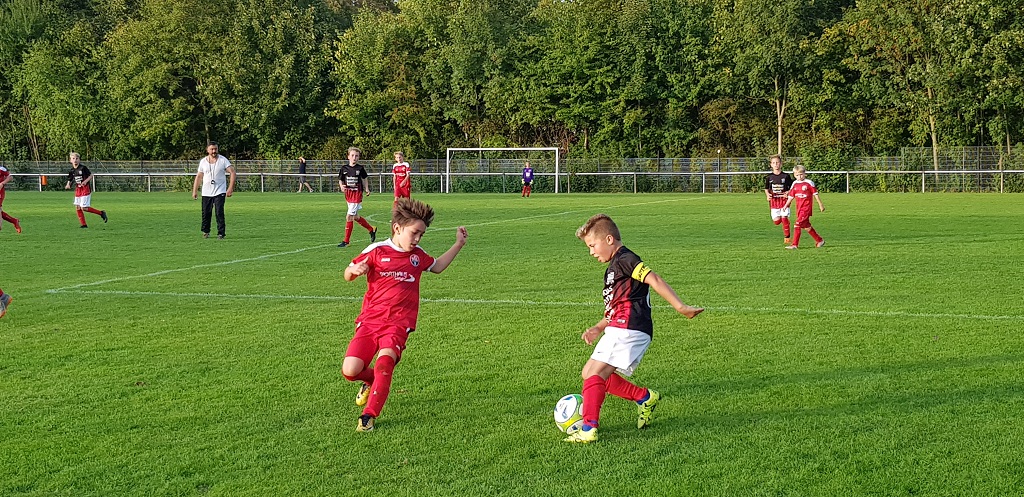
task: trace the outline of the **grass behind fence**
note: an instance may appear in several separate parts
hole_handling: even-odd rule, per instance
[[[421,320],[397,369],[391,396],[374,433],[355,433],[354,387],[337,373],[366,282],[344,283],[340,271],[368,240],[357,226],[352,247],[339,249],[343,203],[338,194],[238,194],[227,201],[228,238],[221,241],[199,237],[199,205],[185,194],[98,193],[93,204],[111,214],[108,225],[89,215],[90,229],[78,229],[69,193],[9,192],[3,207],[25,224],[20,236],[7,224],[0,232],[0,286],[16,297],[0,331],[0,495],[1017,495],[1024,491],[1021,429],[1024,303],[1020,299],[1024,245],[1019,227],[1024,205],[1015,195],[825,194],[826,211],[812,218],[828,245],[785,252],[761,194],[669,195],[422,195],[438,212],[422,246],[435,256],[451,246],[457,225],[468,225],[470,242],[446,273],[423,278]],[[603,266],[591,258],[573,230],[594,212],[607,212],[620,223],[627,246],[637,252],[689,302],[709,309],[692,322],[673,313],[655,294],[655,341],[634,378],[667,394],[651,428],[635,430],[635,406],[610,396],[602,413],[601,441],[583,448],[562,443],[550,415],[557,398],[580,389],[579,371],[590,351],[578,335],[600,317]],[[371,195],[363,212],[373,223],[385,224],[391,196]]]

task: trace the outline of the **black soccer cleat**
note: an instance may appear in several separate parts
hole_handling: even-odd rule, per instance
[[[371,243],[374,243],[376,239],[377,232],[377,228],[375,226],[374,228],[370,233],[370,239]]]
[[[105,224],[106,223],[108,222],[108,217],[105,210],[101,210],[100,213],[100,215]]]
[[[339,249],[340,248],[343,248],[348,246],[349,245],[348,242],[344,242],[344,241],[338,244]]]

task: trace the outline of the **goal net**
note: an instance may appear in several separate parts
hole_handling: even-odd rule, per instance
[[[516,193],[521,191],[521,174],[528,161],[534,172],[533,192],[560,192],[560,153],[558,147],[532,147],[518,148],[484,147],[482,148],[447,148],[446,155],[444,189],[445,193],[460,192]]]

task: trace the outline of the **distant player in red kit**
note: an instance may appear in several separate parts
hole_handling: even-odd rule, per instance
[[[365,274],[367,278],[367,288],[360,313],[356,320],[355,334],[348,346],[341,371],[347,380],[363,382],[355,398],[356,405],[365,407],[358,419],[356,431],[364,432],[373,430],[375,419],[379,416],[390,391],[393,370],[404,352],[408,336],[416,327],[420,299],[419,294],[421,277],[424,272],[441,273],[450,265],[467,241],[467,230],[463,227],[457,228],[455,242],[450,249],[435,259],[417,246],[435,214],[430,206],[419,201],[402,198],[394,203],[392,214],[391,238],[371,245],[351,261],[344,274],[345,281],[352,281]],[[375,356],[377,360],[371,368],[370,363]]]
[[[604,317],[580,336],[589,345],[596,343],[593,353],[582,368],[583,427],[563,440],[572,443],[588,443],[596,441],[601,409],[607,393],[635,402],[638,410],[637,429],[644,429],[652,422],[654,410],[662,396],[657,391],[635,385],[624,378],[633,375],[650,344],[653,336],[653,326],[650,299],[651,288],[677,311],[691,320],[705,309],[685,304],[670,286],[634,253],[623,245],[619,230],[611,218],[604,214],[596,214],[577,230],[576,234],[588,247],[591,255],[608,265],[605,273],[603,294],[605,306]]]
[[[789,192],[786,204],[787,209],[795,198],[797,214],[796,229],[793,237],[792,244],[785,248],[797,250],[801,231],[806,229],[815,241],[817,247],[822,247],[825,243],[812,226],[810,220],[813,211],[812,198],[816,201],[822,213],[825,209],[813,182],[807,179],[805,166],[794,166],[794,175],[796,179]]]
[[[396,202],[400,198],[411,198],[411,180],[410,173],[411,169],[409,164],[405,159],[403,151],[396,151],[394,154],[395,163],[393,167],[394,197]]]
[[[12,180],[13,178],[7,168],[0,164],[0,216],[2,220],[13,224],[17,233],[22,233],[22,229],[19,220],[11,216],[3,210],[3,204],[6,192],[6,184]],[[0,221],[0,227],[2,227],[2,221]]]
[[[74,203],[81,228],[88,228],[85,218],[84,213],[87,212],[99,215],[105,223],[109,220],[105,211],[96,209],[91,207],[91,185],[93,178],[89,169],[80,163],[80,155],[76,152],[71,152],[69,158],[72,168],[69,172],[65,189],[70,189],[73,183],[75,186],[75,196]]]
[[[783,224],[784,244],[788,246],[791,242],[791,229],[789,217],[790,213],[788,208],[784,207],[788,200],[787,194],[792,186],[793,180],[790,175],[782,171],[782,160],[780,155],[772,155],[770,159],[772,174],[765,176],[765,192],[770,208],[770,214],[775,225]]]
[[[524,168],[522,172],[522,193],[521,197],[530,197],[532,190],[532,184],[534,180],[534,172],[532,167],[529,162],[526,162]]]
[[[368,176],[363,166],[357,163],[361,155],[361,150],[352,146],[348,151],[348,163],[342,167],[339,173],[339,187],[344,193],[347,205],[345,231],[344,240],[337,247],[345,247],[349,245],[354,221],[369,231],[371,243],[375,242],[377,229],[369,224],[359,213],[362,208],[361,204],[364,194],[369,196]]]

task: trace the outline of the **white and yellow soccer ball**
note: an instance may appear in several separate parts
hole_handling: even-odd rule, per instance
[[[556,424],[560,431],[570,434],[574,433],[582,428],[583,422],[583,416],[582,412],[583,406],[583,397],[579,394],[570,394],[559,399],[554,409],[554,419]]]

